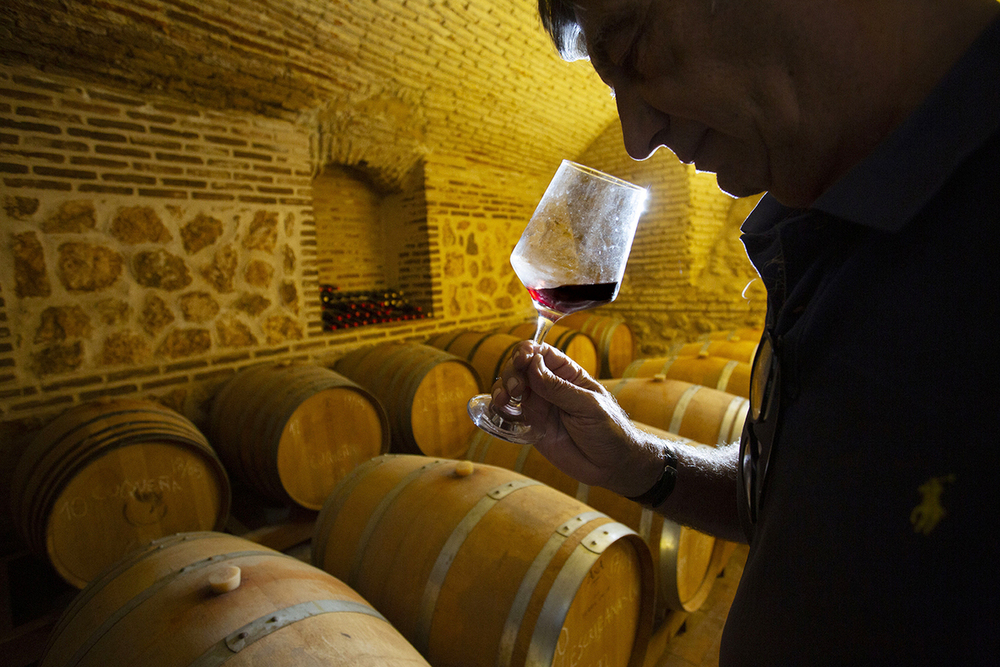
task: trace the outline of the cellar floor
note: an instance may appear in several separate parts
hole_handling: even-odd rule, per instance
[[[737,546],[702,608],[689,614],[678,632],[667,644],[664,653],[654,667],[717,667],[719,663],[720,642],[724,624],[746,561],[748,546],[743,544]]]

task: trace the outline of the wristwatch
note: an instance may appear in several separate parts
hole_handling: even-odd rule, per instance
[[[627,497],[627,499],[654,509],[662,504],[673,491],[676,481],[678,459],[671,449],[666,448],[664,466],[660,476],[651,488],[641,495],[633,497]]]

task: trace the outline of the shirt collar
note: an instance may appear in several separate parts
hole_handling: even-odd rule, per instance
[[[923,208],[967,157],[980,147],[1000,126],[1000,16],[979,37],[918,108],[868,155],[818,198],[811,208],[845,220],[888,232],[898,231]],[[767,194],[744,223],[743,232],[762,233],[798,211],[783,206]]]

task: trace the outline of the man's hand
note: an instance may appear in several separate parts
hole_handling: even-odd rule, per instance
[[[656,481],[662,466],[654,438],[636,428],[609,392],[578,365],[558,350],[548,345],[525,341],[515,350],[510,363],[505,366],[493,390],[494,404],[503,405],[511,395],[521,397],[523,419],[541,434],[534,446],[558,468],[585,484],[602,486],[627,496],[640,495]]]

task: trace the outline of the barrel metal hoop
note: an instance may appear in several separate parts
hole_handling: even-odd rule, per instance
[[[502,353],[498,357],[494,370],[494,380],[499,378],[504,362],[515,348],[522,342],[517,340],[506,347]],[[489,383],[486,388],[493,386]],[[484,384],[486,381],[484,378]]]
[[[598,527],[589,533],[570,555],[555,579],[542,606],[527,652],[526,665],[548,665],[552,663],[563,626],[571,604],[588,573],[606,548],[625,535],[635,534],[633,530],[621,523],[609,523]]]
[[[364,554],[377,525],[381,520],[383,516],[399,495],[409,484],[420,477],[428,470],[444,462],[444,459],[433,459],[407,474],[381,500],[372,512],[355,548],[353,560],[346,583],[353,588],[357,587],[358,579],[364,559]]]
[[[185,424],[168,423],[157,419],[136,420],[112,424],[91,432],[76,442],[72,448],[58,454],[61,468],[54,464],[48,467],[46,477],[51,478],[65,476],[67,469],[73,470],[82,456],[88,456],[99,450],[102,454],[106,451],[110,451],[116,447],[104,447],[105,443],[121,440],[126,444],[154,439],[161,439],[166,435],[176,434],[178,438],[169,441],[195,442],[203,449],[208,448],[208,442],[200,432],[189,423]],[[55,452],[56,447],[51,447],[40,456],[26,479],[33,480],[38,468],[43,466],[46,459]],[[118,416],[126,412],[102,414],[102,417]],[[161,432],[150,432],[147,427],[161,427]],[[134,439],[133,433],[140,433],[140,439]],[[59,439],[56,443],[60,444],[66,440]]]
[[[60,635],[64,627],[68,625],[85,606],[108,584],[123,572],[145,558],[151,553],[162,549],[165,542],[177,541],[179,536],[188,534],[178,534],[156,540],[132,552],[113,566],[107,569],[88,584],[72,601],[64,611],[55,627],[50,632],[48,645],[50,646],[54,637]],[[199,538],[208,535],[208,533],[193,533]]]
[[[498,486],[491,490],[471,508],[453,530],[442,547],[431,571],[424,589],[416,625],[414,646],[422,653],[426,655],[429,644],[431,626],[437,601],[442,587],[451,565],[465,540],[482,518],[504,498],[521,489],[542,485],[538,481],[530,479],[520,479]]]
[[[72,423],[62,429],[47,427],[39,432],[32,444],[38,441],[43,435],[49,443],[60,443],[71,437],[76,433],[97,422],[127,414],[154,412],[147,408],[129,408],[98,413],[85,421]],[[51,452],[51,448],[41,450],[36,458],[28,466],[29,458],[25,457],[17,466],[18,473],[14,479],[30,479],[34,474],[36,468],[41,465],[46,455]],[[84,436],[80,442],[85,442],[92,437],[110,429],[116,428],[116,424],[104,428]],[[173,421],[187,421],[183,416],[176,413],[163,412],[164,419],[178,418]],[[61,415],[52,424],[65,416]],[[28,451],[33,451],[33,447],[29,446]],[[124,423],[132,423],[131,419]],[[21,469],[26,467],[29,469],[22,471]],[[188,422],[187,427],[191,426]]]
[[[513,470],[519,473],[522,473],[527,458],[533,449],[533,445],[529,444],[523,444],[518,454]]]
[[[466,361],[471,362],[480,347],[485,341],[493,336],[493,334],[483,334],[474,344],[470,350],[466,353],[465,357]]]
[[[395,457],[392,455],[384,455],[370,459],[357,466],[344,477],[334,488],[317,517],[316,524],[316,532],[312,542],[312,551],[311,558],[313,565],[322,568],[329,534],[336,519],[339,515],[343,505],[370,470],[379,466]]]
[[[244,648],[276,631],[302,620],[328,613],[339,613],[344,612],[366,614],[388,622],[382,615],[368,605],[349,600],[318,600],[301,603],[263,616],[243,626],[215,644],[192,662],[189,667],[218,667]]]
[[[677,356],[673,356],[666,358],[663,364],[656,374],[668,375],[669,370],[678,358]]]
[[[120,621],[140,605],[164,588],[182,576],[202,569],[207,566],[244,557],[265,555],[277,557],[293,558],[282,553],[269,550],[247,550],[214,555],[182,567],[161,578],[135,596],[109,616],[105,620],[87,639],[78,649],[64,667],[73,667],[79,663],[100,639]]]
[[[494,500],[500,500],[518,490],[530,486],[541,485],[541,482],[533,479],[517,479],[498,486],[490,490],[486,495]]]
[[[517,636],[527,609],[539,581],[548,568],[550,562],[568,537],[581,527],[596,519],[607,516],[600,511],[588,511],[575,516],[560,526],[550,537],[540,550],[526,572],[512,602],[502,632],[498,648],[496,667],[510,667]]]
[[[643,541],[648,544],[651,536],[654,513],[652,509],[645,507],[643,507],[640,515],[639,528],[638,532]]]
[[[444,334],[453,336],[446,342],[442,346],[441,341],[437,341],[433,346],[448,352],[451,352],[450,347],[466,332],[462,331],[459,331],[452,334]]]
[[[702,388],[701,385],[693,384],[682,394],[675,407],[671,417],[670,424],[667,430],[672,433],[680,433],[680,429],[684,416],[686,410],[696,393]]]
[[[717,438],[717,444],[722,445],[727,443],[731,434],[734,430],[734,425],[742,405],[748,401],[741,397],[734,397],[728,405],[721,423]],[[742,432],[742,424],[740,428]]]
[[[730,442],[738,442],[742,436],[743,429],[750,408],[749,400],[744,400],[737,410],[737,415],[734,420],[728,440]]]
[[[701,606],[714,584],[714,580],[711,576],[712,566],[709,566],[709,572],[694,593],[685,600],[681,599],[678,584],[678,575],[680,540],[684,527],[664,518],[659,543],[659,594],[668,608],[678,611],[693,611]],[[714,542],[711,559],[715,559],[723,543],[720,539]]]
[[[486,456],[490,448],[490,436],[484,431],[480,429],[476,429],[472,437],[470,446],[463,458],[467,460],[481,463],[485,461]]]
[[[611,394],[616,397],[621,390],[625,388],[629,381],[629,378],[621,378],[610,390]]]
[[[680,543],[681,525],[664,518],[660,534],[658,554],[658,559],[660,579],[660,588],[659,593],[669,608],[678,610],[683,608],[677,585],[677,567]]]
[[[720,373],[716,388],[721,391],[726,391],[732,374],[739,364],[739,362],[735,360],[728,360]]]

